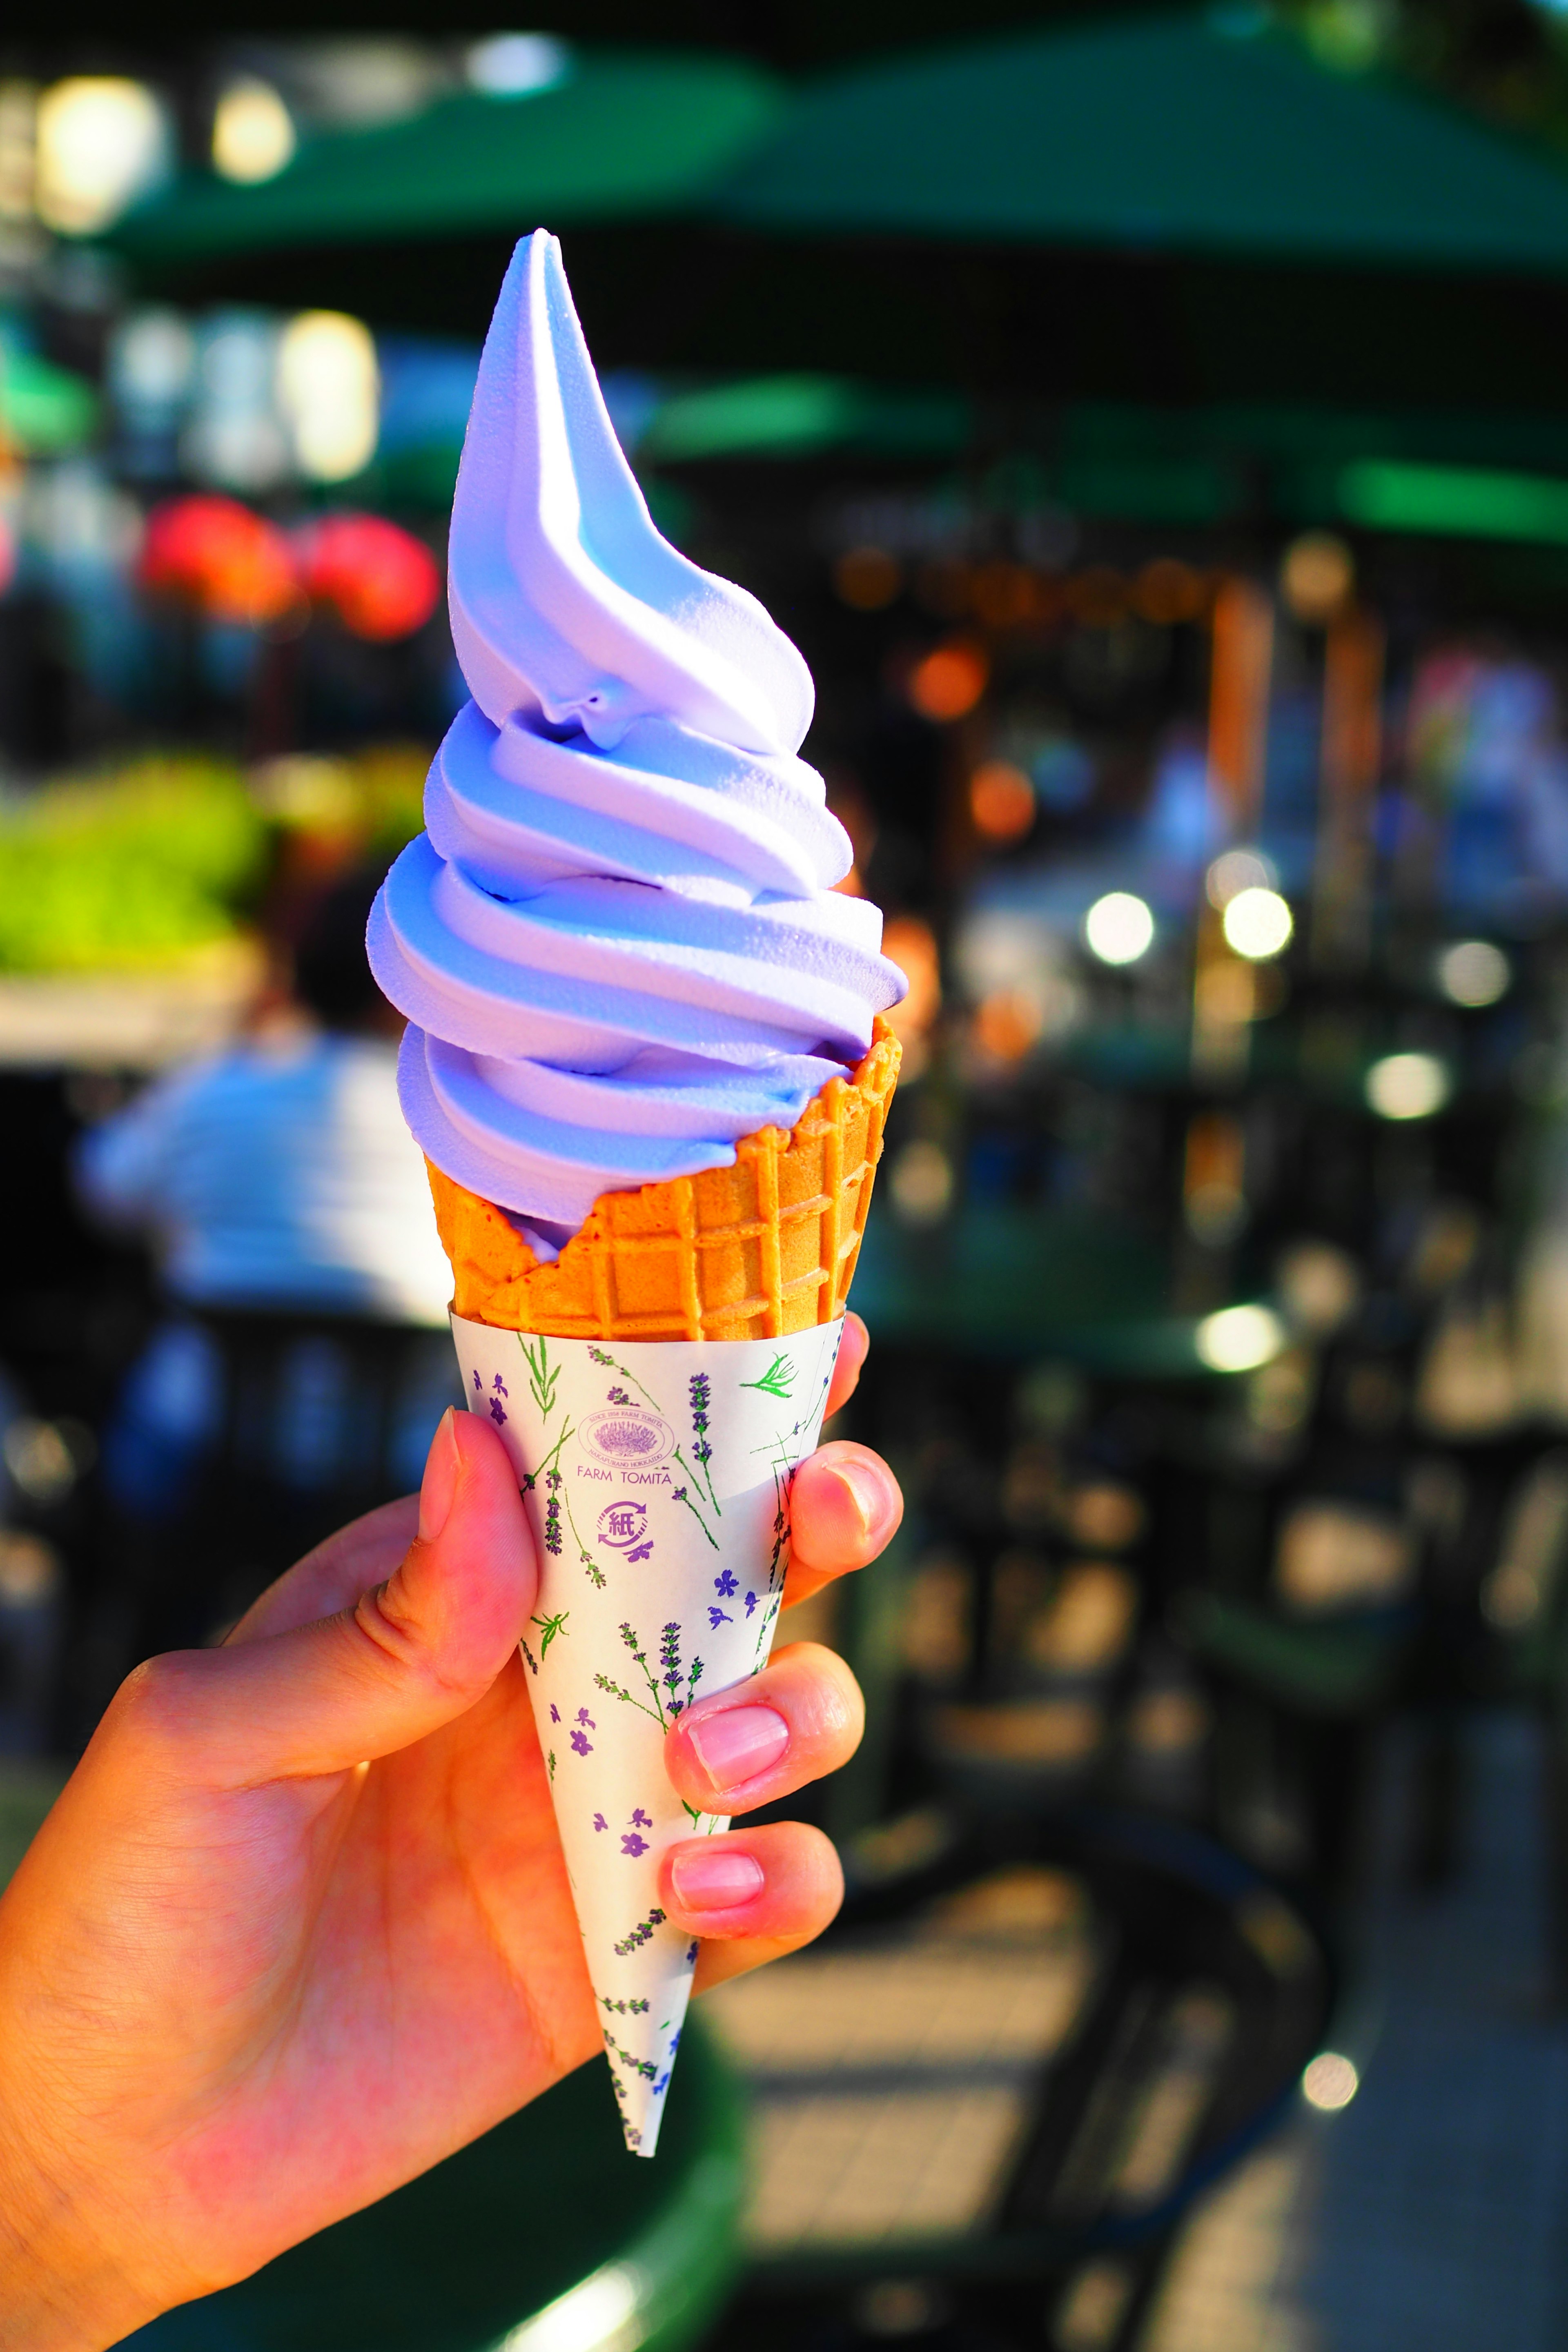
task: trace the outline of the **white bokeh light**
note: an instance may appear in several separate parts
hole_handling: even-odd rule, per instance
[[[473,45],[465,61],[470,84],[491,97],[520,97],[558,87],[571,73],[571,53],[566,42],[542,33],[514,32],[496,34]]]
[[[1505,995],[1511,979],[1511,968],[1505,953],[1492,943],[1479,939],[1454,943],[1440,954],[1437,964],[1438,983],[1444,994],[1456,1005],[1473,1009],[1490,1005]]]
[[[1195,1345],[1200,1360],[1211,1370],[1227,1374],[1252,1370],[1272,1360],[1284,1348],[1288,1336],[1281,1319],[1269,1307],[1247,1303],[1219,1310],[1205,1318],[1196,1328]]]
[[[1419,1052],[1405,1052],[1386,1055],[1373,1065],[1365,1076],[1365,1093],[1368,1105],[1377,1116],[1393,1121],[1428,1118],[1444,1108],[1453,1089],[1447,1067],[1435,1055]]]
[[[1360,2088],[1360,2074],[1352,2061],[1342,2053],[1325,2050],[1311,2060],[1302,2074],[1301,2089],[1309,2104],[1322,2112],[1337,2112],[1349,2105]]]
[[[153,92],[143,83],[123,77],[87,76],[64,79],[45,89],[37,102],[36,209],[47,226],[68,234],[89,235],[106,227],[168,173],[171,145],[164,112]]]
[[[1289,905],[1274,889],[1255,884],[1242,889],[1226,902],[1222,920],[1226,940],[1235,952],[1249,961],[1264,961],[1278,955],[1289,941],[1293,929],[1293,920]]]
[[[223,177],[244,185],[262,183],[279,174],[293,158],[298,143],[293,120],[279,92],[268,82],[249,75],[231,80],[222,90],[215,110],[212,138],[212,160],[215,170]]]
[[[297,315],[284,331],[278,352],[278,402],[288,421],[299,470],[309,478],[323,481],[345,480],[362,471],[374,454],[379,432],[379,376],[374,339],[363,321],[338,311],[307,311]]]
[[[1130,893],[1113,892],[1103,896],[1090,907],[1084,923],[1085,940],[1091,952],[1102,962],[1118,967],[1138,961],[1152,943],[1155,927],[1152,910],[1142,899]]]

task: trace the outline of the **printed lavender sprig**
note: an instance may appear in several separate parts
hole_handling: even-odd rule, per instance
[[[642,1712],[666,1731],[691,1702],[705,1669],[701,1657],[693,1654],[689,1668],[683,1667],[680,1655],[682,1631],[678,1622],[670,1621],[660,1630],[658,1671],[656,1675],[639,1636],[628,1622],[621,1622],[620,1634],[642,1676],[652,1704],[601,1672],[593,1676],[595,1685],[616,1699]],[[682,1808],[695,1827],[707,1817],[681,1799]]]
[[[650,1941],[656,1929],[665,1923],[667,1915],[657,1907],[650,1911],[645,1919],[630,1931],[626,1937],[613,1947],[615,1954],[621,1958],[628,1958],[642,1946]]]
[[[569,1419],[556,1441],[535,1472],[522,1474],[521,1489],[525,1494],[534,1489],[542,1478],[546,1493],[544,1542],[548,1553],[557,1557],[563,1553],[562,1508],[585,1572],[596,1588],[603,1589],[607,1581],[593,1553],[583,1541],[571,1506],[570,1493],[558,1465],[563,1448],[576,1432]]]

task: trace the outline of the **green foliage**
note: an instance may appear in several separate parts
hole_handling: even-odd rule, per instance
[[[0,970],[42,972],[142,967],[173,960],[232,932],[235,906],[256,883],[266,856],[267,826],[234,767],[196,757],[147,759],[109,778],[52,784],[29,796],[0,802]]]

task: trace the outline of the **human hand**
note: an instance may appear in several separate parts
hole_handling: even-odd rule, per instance
[[[289,2245],[382,2196],[530,2100],[603,2048],[517,1646],[534,1601],[537,1565],[513,1470],[489,1423],[458,1412],[437,1431],[420,1496],[387,1506],[333,1537],[272,1586],[219,1649],[154,1658],[128,1677],[0,1906],[0,2346],[41,2352],[96,2352],[163,2310],[246,2275]],[[860,1737],[860,1696],[841,1660],[804,1643],[778,1651],[759,1676],[696,1704],[669,1733],[666,1761],[678,1791],[700,1808],[744,1814],[843,1763]],[[666,1909],[702,1942],[698,1990],[810,1939],[837,1910],[842,1888],[833,1848],[816,1831],[786,1822],[685,1843],[666,1858]],[[786,1606],[880,1552],[902,1512],[891,1473],[862,1446],[825,1445],[796,1474]],[[827,1410],[851,1392],[866,1351],[865,1327],[850,1317]]]

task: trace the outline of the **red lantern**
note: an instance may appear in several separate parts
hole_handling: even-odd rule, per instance
[[[437,562],[425,543],[399,526],[372,514],[344,511],[328,515],[297,533],[296,545],[302,581],[310,597],[334,605],[348,630],[364,639],[385,643],[410,635],[429,619],[440,596],[441,579]]]

